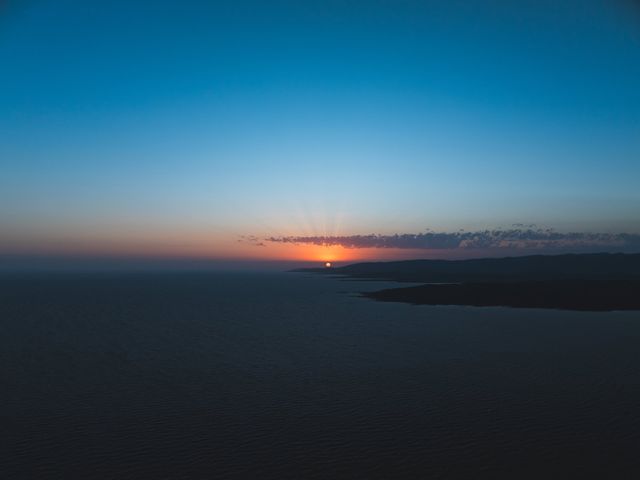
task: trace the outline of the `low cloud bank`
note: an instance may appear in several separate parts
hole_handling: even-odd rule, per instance
[[[500,249],[523,250],[579,250],[622,251],[640,251],[640,234],[618,233],[588,233],[581,232],[563,233],[550,229],[520,228],[511,228],[468,232],[464,231],[448,232],[401,233],[389,235],[370,234],[366,235],[331,236],[289,236],[264,238],[261,242],[300,244],[308,244],[328,246],[339,246],[356,249],[365,248],[398,249],[448,250],[463,249]]]

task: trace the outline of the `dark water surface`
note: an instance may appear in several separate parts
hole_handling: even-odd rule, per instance
[[[173,274],[87,274],[4,276],[0,278],[0,351],[1,413],[0,478],[434,478],[640,478],[640,319],[637,312],[591,313],[521,309],[417,306],[377,303],[349,293],[382,288],[390,284],[354,282],[297,274]]]

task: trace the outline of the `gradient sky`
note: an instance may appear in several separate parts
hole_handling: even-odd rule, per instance
[[[334,245],[326,248],[314,241],[294,243],[281,239],[378,234],[473,231],[511,228],[514,223],[559,231],[640,235],[640,5],[630,0],[520,1],[228,1],[117,1],[102,2],[33,0],[0,2],[0,255],[146,255],[238,259],[346,260],[416,256],[465,256],[456,249],[441,251]]]

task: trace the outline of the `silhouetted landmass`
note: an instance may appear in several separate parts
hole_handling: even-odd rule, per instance
[[[345,275],[353,278],[389,280],[403,282],[454,283],[472,282],[523,281],[561,279],[594,279],[607,280],[625,278],[640,278],[640,254],[600,254],[538,255],[518,257],[472,259],[468,260],[419,260],[361,263],[327,269],[323,268],[299,269],[298,271]]]
[[[367,297],[382,301],[395,301],[416,304],[443,305],[496,306],[602,311],[613,310],[640,310],[640,254],[603,254],[573,254],[549,256],[543,255],[451,261],[443,260],[419,260],[391,262],[360,263],[332,269],[302,269],[298,271],[343,275],[351,278],[423,283],[427,285],[391,289],[364,293]]]
[[[491,306],[504,306],[520,308],[546,308],[591,311],[640,310],[640,281],[561,281],[553,281],[494,283],[480,283],[437,285],[426,285],[382,290],[377,292],[366,293],[362,295],[381,301],[403,302],[414,304],[442,305]]]

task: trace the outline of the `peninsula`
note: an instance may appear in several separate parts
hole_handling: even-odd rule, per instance
[[[531,256],[448,261],[444,260],[414,260],[408,261],[359,263],[331,269],[299,269],[299,271],[346,276],[347,278],[418,283],[423,285],[395,288],[361,294],[375,300],[432,305],[502,306],[520,308],[544,308],[589,311],[640,310],[640,254],[602,254],[535,255]]]

